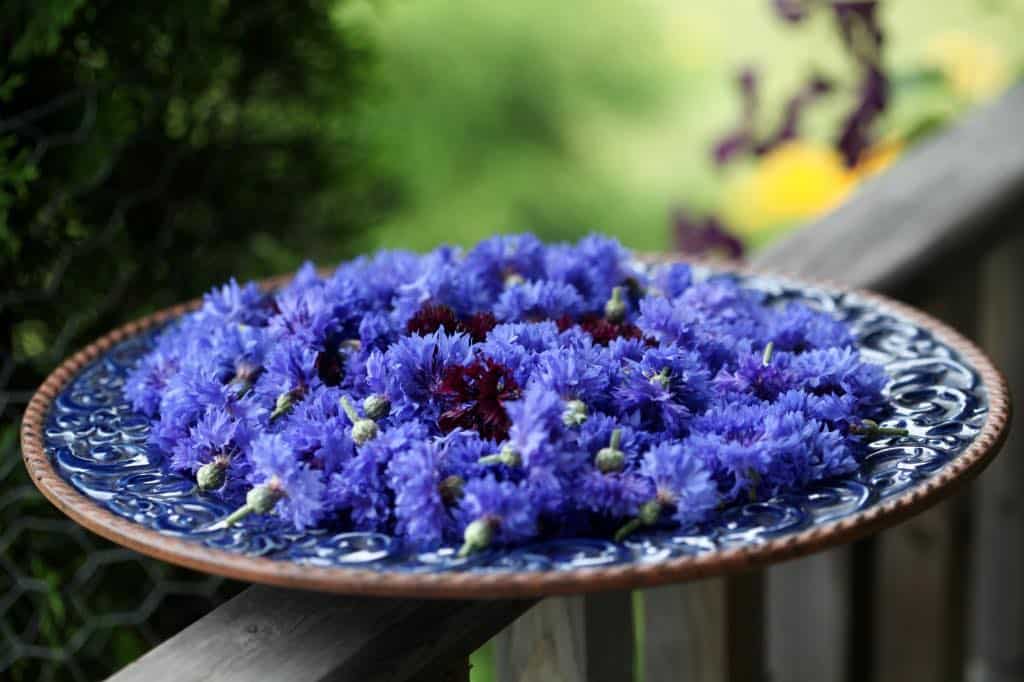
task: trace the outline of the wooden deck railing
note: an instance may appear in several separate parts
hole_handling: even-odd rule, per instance
[[[395,600],[316,595],[254,586],[112,677],[118,682],[284,680],[466,680],[466,655],[496,634],[498,681],[626,681],[642,666],[646,681],[772,681],[959,680],[1006,682],[1024,680],[1024,442],[1016,428],[1002,456],[967,492],[887,532],[851,545],[753,573],[643,591],[548,599],[538,603],[506,601],[466,602]],[[1024,89],[1022,85],[944,134],[913,149],[890,170],[867,183],[841,209],[759,254],[754,264],[763,269],[875,289],[925,307],[982,343],[1007,374],[1018,396],[1024,390],[1024,194]],[[635,613],[643,613],[643,656],[634,647]]]

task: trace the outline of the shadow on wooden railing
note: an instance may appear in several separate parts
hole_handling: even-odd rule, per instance
[[[1024,681],[1024,441],[1016,429],[1001,457],[968,491],[895,528],[852,545],[749,574],[636,592],[549,599],[539,602],[441,602],[335,597],[253,587],[114,676],[118,682],[217,680],[465,680],[467,655],[495,634],[497,681],[628,681],[639,671],[647,682],[843,681],[968,680],[978,682]],[[1024,288],[1024,143],[1019,138],[1024,120],[1023,85],[944,134],[917,147],[890,170],[865,184],[854,198],[830,216],[763,251],[753,263],[761,269],[878,290],[922,306],[980,342],[1006,372],[1018,396],[1024,394],[1024,308],[1017,298]],[[644,633],[640,648],[634,646],[634,630]]]

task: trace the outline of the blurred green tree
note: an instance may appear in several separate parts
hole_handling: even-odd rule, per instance
[[[111,547],[64,520],[40,498],[23,472],[16,449],[16,421],[30,392],[63,356],[123,320],[197,294],[229,276],[249,277],[285,271],[309,253],[326,262],[352,255],[355,237],[374,214],[378,194],[352,130],[353,108],[363,84],[368,52],[353,32],[340,30],[333,18],[337,0],[190,0],[124,3],[111,0],[7,0],[0,3],[0,679],[101,679],[195,618],[234,588]]]

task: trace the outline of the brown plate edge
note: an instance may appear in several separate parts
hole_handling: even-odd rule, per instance
[[[984,427],[969,448],[923,483],[894,498],[845,518],[762,543],[644,564],[636,563],[561,571],[398,573],[339,567],[318,567],[213,549],[196,542],[169,537],[113,514],[76,490],[56,472],[43,446],[43,426],[52,401],[82,368],[125,339],[178,316],[200,305],[198,300],[168,308],[115,329],[66,360],[50,374],[31,399],[21,423],[22,456],[30,476],[43,495],[70,518],[100,536],[141,553],[177,565],[238,580],[284,587],[346,594],[415,598],[465,599],[528,598],[596,591],[633,589],[735,573],[802,556],[864,537],[905,519],[950,496],[984,469],[1005,443],[1011,416],[1010,393],[1004,376],[975,344],[933,316],[876,293],[776,273],[739,269],[743,273],[856,294],[928,330],[960,354],[978,372],[988,396],[989,410]],[[264,281],[265,288],[280,285],[287,277]],[[675,258],[647,256],[645,260],[679,260]]]

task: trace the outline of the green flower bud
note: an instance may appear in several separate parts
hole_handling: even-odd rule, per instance
[[[614,429],[611,435],[609,446],[599,450],[595,457],[595,466],[603,473],[609,473],[621,471],[624,467],[625,463],[625,453],[619,449],[621,441],[621,429]]]
[[[196,481],[200,490],[207,491],[218,489],[224,484],[226,477],[226,473],[228,462],[219,457],[201,466],[198,470],[196,476]]]
[[[579,426],[586,422],[588,415],[588,407],[583,401],[576,399],[567,401],[562,417],[563,423],[569,427]]]
[[[269,416],[269,420],[273,421],[290,411],[296,400],[299,396],[295,390],[291,390],[280,394],[277,399],[274,409]]]
[[[264,514],[270,512],[284,493],[275,479],[268,483],[251,488],[246,496],[246,503],[230,514],[224,521],[225,525],[230,526],[252,513]]]
[[[462,497],[464,481],[463,478],[457,475],[451,475],[442,480],[439,486],[439,490],[442,501],[447,506],[452,506]]]
[[[663,505],[659,500],[655,499],[648,502],[641,506],[639,514],[640,520],[646,525],[652,525],[658,521],[663,509]]]
[[[670,385],[671,373],[668,367],[664,368],[658,373],[650,377],[649,381],[653,384],[659,385],[664,389],[668,389]]]
[[[363,407],[364,413],[369,419],[376,420],[382,419],[388,416],[391,408],[391,404],[387,397],[381,394],[375,394],[367,397],[363,402]]]
[[[515,272],[511,272],[505,276],[504,281],[504,286],[507,288],[519,285],[525,283],[525,278],[520,274]]]
[[[465,557],[477,551],[483,550],[489,546],[493,539],[496,524],[493,520],[485,519],[478,519],[468,524],[464,532],[464,542],[458,553],[458,557]]]
[[[606,302],[604,310],[606,319],[611,322],[616,323],[620,323],[625,319],[627,310],[626,304],[623,298],[623,287],[617,286],[613,288],[611,298]]]
[[[616,533],[614,538],[616,542],[620,542],[637,530],[643,526],[649,526],[655,524],[663,511],[664,505],[659,499],[655,498],[642,505],[637,516],[622,526]]]
[[[379,427],[372,419],[360,417],[354,406],[348,396],[342,396],[340,401],[343,409],[353,425],[351,435],[352,439],[357,445],[361,445],[377,436],[379,432]]]
[[[478,463],[482,465],[486,465],[503,464],[510,467],[516,467],[521,465],[522,461],[520,454],[511,445],[507,444],[503,447],[500,453],[484,456],[479,459]]]
[[[379,428],[373,420],[364,418],[356,421],[353,426],[351,435],[352,439],[357,445],[361,445],[377,436],[379,432]]]

